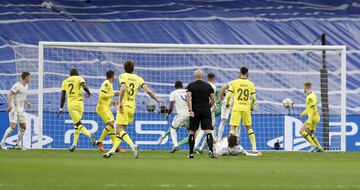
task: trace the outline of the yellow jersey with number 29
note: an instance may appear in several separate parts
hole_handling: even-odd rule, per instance
[[[123,98],[122,103],[125,107],[126,106],[133,108],[136,108],[136,97],[138,90],[141,86],[141,89],[145,83],[143,79],[139,76],[135,74],[129,73],[124,73],[119,76],[119,80],[120,84],[124,84],[126,85],[126,89],[125,94]]]
[[[62,83],[62,91],[66,91],[66,94],[68,98],[68,105],[70,102],[77,101],[82,101],[83,99],[81,83],[85,83],[85,79],[79,76],[69,76],[69,77],[65,79]]]
[[[246,79],[238,79],[230,82],[230,85],[228,91],[232,93],[234,97],[233,110],[244,111],[250,111],[253,105],[252,104],[252,99],[250,98],[256,99],[255,89],[254,85],[250,80]]]

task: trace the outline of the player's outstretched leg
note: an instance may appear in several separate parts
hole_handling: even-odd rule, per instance
[[[69,147],[69,151],[74,152],[77,147],[77,143],[79,138],[80,132],[79,128],[77,128],[79,127],[75,125],[74,127],[74,131],[73,144]]]
[[[303,128],[300,130],[300,134],[305,138],[305,140],[311,144],[311,150],[310,148],[309,152],[313,152],[316,151],[317,147],[315,143],[311,137],[311,133],[310,135],[309,132],[305,129],[307,128]]]
[[[311,136],[311,137],[313,141],[317,146],[317,152],[323,152],[323,149],[321,145],[316,137],[313,133],[312,131]]]
[[[92,144],[95,145],[96,145],[96,140],[94,134],[92,134],[88,131],[86,127],[81,124],[79,126],[78,124],[79,131],[90,138]]]
[[[171,133],[171,128],[172,130],[171,126],[163,135],[161,135],[157,142],[157,144],[161,144],[166,137]]]
[[[222,140],[222,138],[224,130],[226,123],[227,120],[225,119],[221,119],[221,120],[218,130],[218,136],[217,140],[220,141]]]
[[[1,141],[1,149],[6,150],[7,150],[6,143],[5,145],[6,140],[11,133],[13,132],[16,127],[16,123],[10,123],[10,126],[6,130]]]
[[[184,145],[189,143],[189,137],[185,137],[185,138],[181,140],[178,144],[178,147],[173,147],[173,149],[169,152],[171,153],[175,153],[175,152],[180,150],[180,147]]]
[[[201,154],[204,152],[198,147],[204,135],[205,134],[203,130],[198,130],[196,135],[194,147],[195,152],[199,153],[197,154]]]
[[[115,142],[113,145],[112,149],[102,156],[105,158],[108,158],[112,156],[115,152],[116,150],[119,146],[123,139],[129,146],[130,146],[134,153],[136,160],[139,156],[139,150],[138,145],[135,145],[130,137],[124,130],[126,126],[121,125],[117,125],[116,127],[117,131],[117,134]]]

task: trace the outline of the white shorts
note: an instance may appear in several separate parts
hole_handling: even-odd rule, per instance
[[[25,117],[26,113],[25,112],[21,113],[15,112],[16,111],[11,111],[9,114],[9,119],[11,123],[26,123],[26,115]]]
[[[227,104],[223,103],[221,109],[221,119],[228,119],[231,112],[231,108],[226,108],[226,105]]]
[[[177,129],[184,126],[187,128],[189,128],[189,116],[180,115],[176,115],[173,120],[172,123],[172,127],[176,129]]]

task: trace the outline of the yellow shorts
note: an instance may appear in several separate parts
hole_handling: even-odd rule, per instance
[[[68,104],[68,110],[71,118],[74,124],[79,123],[77,122],[81,121],[84,109],[84,105],[82,101],[74,101],[69,103]]]
[[[230,124],[231,126],[235,126],[239,127],[240,126],[240,122],[242,119],[242,123],[244,126],[248,126],[252,125],[252,119],[250,110],[248,111],[233,110],[231,114]]]
[[[121,114],[118,110],[117,113],[116,120],[116,124],[123,125],[128,125],[132,123],[134,119],[135,109],[136,108],[127,107],[129,106],[124,106],[123,112]]]
[[[109,106],[104,106],[98,105],[96,108],[96,112],[99,116],[105,123],[110,123],[108,122],[114,121],[114,117],[112,112]]]
[[[312,131],[316,131],[317,126],[320,120],[320,117],[316,117],[312,119],[309,118],[309,119],[305,121],[304,126],[307,128]]]

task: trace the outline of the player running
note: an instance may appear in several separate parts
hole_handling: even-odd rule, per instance
[[[165,139],[167,135],[171,134],[171,138],[173,143],[172,151],[171,149],[170,153],[174,153],[180,149],[179,147],[183,145],[188,143],[188,139],[187,137],[183,139],[179,144],[177,141],[177,133],[176,131],[180,128],[185,126],[187,129],[189,126],[189,117],[187,101],[186,96],[186,91],[183,87],[183,83],[180,81],[176,81],[175,84],[175,90],[170,93],[170,103],[168,111],[166,115],[166,120],[168,120],[175,106],[176,110],[177,113],[172,122],[170,129],[163,135],[159,138],[158,143],[159,144],[161,144],[164,139]]]
[[[214,145],[214,152],[216,157],[223,156],[228,156],[232,155],[234,156],[238,155],[251,156],[260,156],[262,155],[261,152],[255,153],[250,153],[245,150],[242,146],[238,144],[237,137],[233,135],[228,136],[230,137],[224,138],[220,141],[216,142]]]
[[[136,160],[139,156],[138,145],[135,145],[129,135],[125,131],[126,127],[133,122],[134,116],[136,109],[136,96],[139,88],[141,88],[152,98],[159,103],[164,103],[163,101],[159,100],[151,90],[152,89],[148,88],[144,81],[139,75],[133,74],[134,68],[134,62],[130,61],[126,61],[124,64],[124,68],[125,72],[119,76],[119,80],[121,85],[119,96],[119,106],[116,118],[116,139],[111,150],[104,154],[103,157],[107,158],[111,157],[119,146],[122,140],[123,140],[130,146],[134,153]]]
[[[58,118],[63,111],[63,108],[65,103],[66,95],[68,98],[67,103],[68,111],[73,122],[74,126],[74,137],[73,144],[69,147],[69,151],[73,152],[77,147],[77,143],[79,138],[80,132],[89,137],[93,145],[97,144],[96,143],[94,135],[87,130],[85,126],[83,126],[81,121],[84,109],[84,102],[82,93],[82,89],[84,89],[86,98],[87,96],[88,98],[91,94],[88,87],[86,86],[85,81],[78,73],[78,69],[72,69],[70,72],[70,76],[65,79],[62,83],[62,92],[59,111],[57,112]]]
[[[112,100],[113,96],[119,96],[119,92],[114,92],[113,89],[113,81],[116,79],[114,71],[110,70],[106,72],[106,79],[102,84],[100,88],[98,103],[96,107],[96,112],[106,125],[102,132],[102,133],[98,141],[97,140],[98,150],[102,153],[104,149],[103,144],[103,142],[106,136],[109,135],[112,142],[114,144],[116,138],[114,128],[114,117],[112,112],[110,108],[111,105],[116,105],[116,103]],[[124,152],[124,150],[119,147],[116,151],[117,152]]]
[[[320,116],[318,111],[317,108],[317,98],[316,94],[312,92],[312,86],[311,82],[306,82],[304,85],[304,91],[306,95],[306,107],[304,111],[300,114],[301,119],[302,118],[307,115],[308,117],[307,121],[305,121],[304,126],[300,129],[300,133],[306,140],[308,142],[312,145],[311,146],[310,152],[316,152],[314,151],[323,152],[323,149],[318,140],[313,133],[316,131],[317,124],[318,124],[320,120]]]
[[[21,75],[21,81],[16,82],[12,87],[10,91],[7,96],[8,102],[8,106],[7,110],[9,113],[10,126],[5,132],[0,145],[1,149],[7,150],[6,144],[5,142],[9,135],[16,129],[16,125],[19,124],[20,128],[18,135],[16,144],[15,149],[25,150],[22,144],[22,140],[26,129],[26,121],[25,104],[30,110],[31,105],[26,98],[28,90],[28,85],[31,80],[31,74],[28,72],[23,72]]]
[[[240,127],[240,121],[242,120],[243,125],[246,127],[250,141],[252,145],[252,151],[257,152],[255,135],[251,125],[252,125],[251,110],[253,110],[256,99],[256,94],[254,85],[248,78],[248,70],[245,66],[240,69],[240,79],[235,80],[231,81],[228,91],[226,102],[226,107],[229,108],[231,98],[233,97],[234,99],[230,122],[231,129],[230,130],[230,135],[235,135],[236,128]]]

